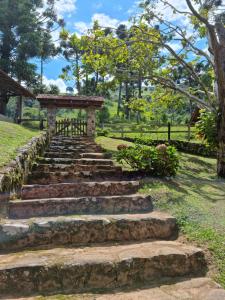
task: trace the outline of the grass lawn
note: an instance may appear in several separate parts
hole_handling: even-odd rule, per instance
[[[180,168],[177,177],[165,180],[158,178],[149,178],[144,181],[144,185],[140,192],[149,194],[153,196],[155,209],[168,212],[177,218],[179,224],[184,237],[196,245],[209,250],[209,261],[211,264],[211,274],[225,289],[225,180],[216,178],[216,160],[187,154],[180,153]],[[100,137],[96,139],[104,148],[110,151],[115,151],[118,144],[125,143],[121,140],[115,140],[108,138]]]
[[[19,148],[27,143],[34,136],[38,135],[40,133],[37,131],[28,129],[22,126],[0,119],[0,168],[7,164],[10,160],[16,157],[17,152],[18,148]]]

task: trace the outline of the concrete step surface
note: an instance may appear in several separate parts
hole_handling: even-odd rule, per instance
[[[25,220],[2,220],[0,226],[0,250],[9,251],[19,250],[41,246],[54,247],[64,245],[71,245],[78,246],[92,244],[112,242],[121,242],[142,241],[151,239],[168,240],[177,238],[178,232],[176,219],[167,214],[155,212],[145,214],[109,215],[88,215],[65,217],[38,218]]]
[[[206,271],[206,263],[203,252],[200,249],[171,241],[157,241],[126,245],[103,246],[80,248],[56,248],[49,250],[43,250],[13,253],[0,256],[0,295],[29,295],[35,293],[42,293],[40,294],[67,292],[65,293],[82,292],[86,292],[95,289],[103,289],[107,290],[124,287],[130,287],[137,284],[142,284],[149,283],[164,278],[171,278],[190,275],[194,276],[199,275],[203,275]]]
[[[10,201],[8,210],[9,218],[19,219],[23,219],[37,217],[53,216],[57,216],[81,214],[112,214],[143,213],[152,211],[153,207],[152,198],[149,196],[135,194],[135,195],[107,196],[71,198],[60,198],[40,199]]]

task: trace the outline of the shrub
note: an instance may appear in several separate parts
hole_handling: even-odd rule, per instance
[[[177,171],[179,166],[179,162],[178,155],[176,149],[172,146],[166,146],[165,144],[159,145],[156,147],[152,146],[150,147],[142,145],[136,143],[135,146],[129,147],[119,147],[118,152],[116,156],[118,162],[123,164],[124,162],[129,165],[132,169],[146,172],[147,174],[159,176],[174,176]]]
[[[110,132],[106,129],[101,129],[97,131],[97,136],[107,136],[109,133]]]
[[[198,137],[206,141],[209,146],[213,148],[216,148],[217,144],[217,118],[215,114],[206,110],[202,109],[200,112],[200,116],[199,120],[195,125]]]

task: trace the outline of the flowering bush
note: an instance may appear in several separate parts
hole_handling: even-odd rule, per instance
[[[117,146],[117,149],[120,150],[127,149],[128,147],[128,146],[124,144],[121,144]]]
[[[179,166],[179,162],[178,155],[176,149],[172,146],[167,146],[164,144],[159,145],[156,147],[152,146],[150,147],[138,144],[133,145],[135,146],[129,147],[120,147],[123,145],[118,146],[117,161],[120,163],[125,163],[129,165],[132,169],[145,172],[152,175],[163,176],[174,176],[177,171]]]

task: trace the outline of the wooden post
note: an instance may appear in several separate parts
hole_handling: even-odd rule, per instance
[[[191,126],[189,122],[188,124],[188,141],[192,140],[191,139]]]
[[[41,119],[39,124],[39,128],[41,131],[44,130],[44,121],[45,120]]]
[[[170,142],[171,138],[171,124],[169,121],[168,126],[168,142]]]

